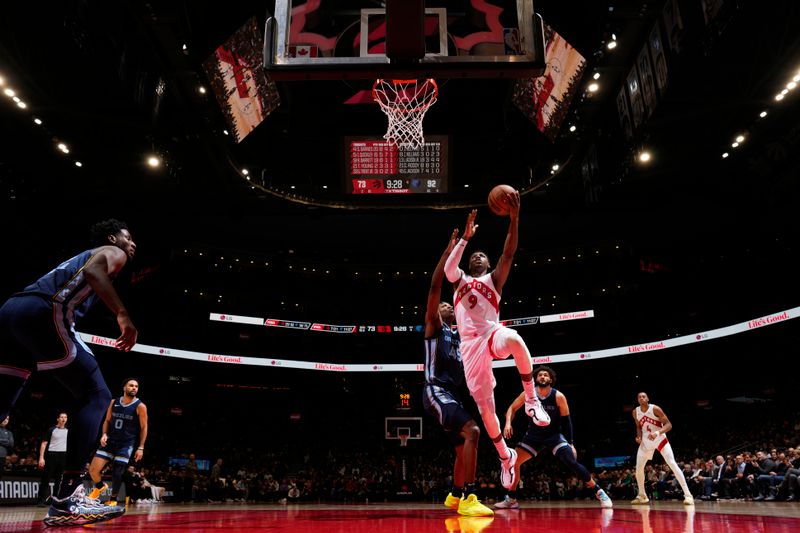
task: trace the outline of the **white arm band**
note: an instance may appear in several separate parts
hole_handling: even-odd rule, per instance
[[[454,283],[461,279],[463,272],[458,266],[462,257],[467,241],[462,237],[453,249],[447,259],[445,265],[445,274],[449,282]]]

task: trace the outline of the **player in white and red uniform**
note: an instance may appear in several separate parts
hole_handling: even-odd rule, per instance
[[[516,451],[508,448],[502,434],[496,411],[493,391],[496,384],[492,369],[492,359],[506,359],[509,354],[513,355],[522,380],[525,396],[525,411],[537,425],[549,425],[549,418],[534,393],[531,356],[523,340],[515,330],[502,326],[499,319],[499,305],[502,289],[507,279],[517,246],[520,199],[517,191],[506,196],[509,207],[510,224],[502,255],[492,272],[486,253],[478,251],[471,254],[467,274],[458,267],[467,243],[478,227],[475,223],[477,210],[472,210],[468,217],[463,237],[452,251],[445,264],[445,273],[448,280],[454,284],[455,293],[454,300],[456,321],[461,339],[461,352],[467,386],[479,409],[487,433],[494,443],[501,459],[501,481],[504,487],[509,488],[514,484],[514,465],[516,461]]]
[[[636,466],[636,476],[638,488],[638,495],[631,503],[636,504],[642,504],[650,502],[645,491],[645,476],[644,471],[646,463],[653,458],[654,452],[658,450],[674,474],[684,493],[684,505],[694,505],[694,500],[689,490],[682,470],[675,460],[674,454],[665,433],[672,429],[672,425],[665,413],[660,407],[649,403],[649,398],[645,392],[641,392],[636,396],[639,406],[632,412],[637,431],[636,441],[639,445]]]

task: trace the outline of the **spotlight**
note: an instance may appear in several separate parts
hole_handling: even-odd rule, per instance
[[[78,161],[75,161],[74,163],[76,167],[80,167],[79,168],[83,166],[82,162]]]
[[[242,172],[243,175],[248,176],[249,174],[249,170],[247,168],[243,168],[241,172]]]
[[[797,85],[797,82],[793,81],[787,84],[786,89],[791,90],[795,89]]]
[[[552,170],[554,171],[558,171],[560,167],[561,166],[557,163],[554,163],[552,166]]]
[[[38,118],[34,118],[34,123],[37,125],[42,125],[42,120]]]
[[[776,95],[775,98],[776,101],[780,101],[784,99],[784,94],[779,93],[779,94]]]
[[[766,117],[768,113],[766,112],[768,111],[763,111],[758,115],[762,118]]]
[[[147,159],[147,164],[152,168],[156,168],[160,166],[161,162],[161,160],[156,156],[149,156]]]
[[[726,152],[722,154],[722,158],[725,159],[729,157],[729,153],[727,152]]]
[[[10,97],[14,97],[16,93],[15,92],[15,91],[10,88],[7,88],[3,91],[6,96]]]
[[[573,126],[570,126],[569,131],[571,132],[575,132],[577,128],[575,125],[571,125]]]
[[[599,88],[599,84],[595,83],[591,83],[588,87],[588,91],[592,93],[596,92]]]
[[[199,86],[198,89],[199,93],[202,94],[206,94],[206,88],[203,86]]]
[[[600,74],[599,72],[595,72],[592,77],[594,80],[598,80],[600,78]]]
[[[651,159],[651,155],[649,151],[645,150],[644,150],[638,154],[638,160],[642,163],[648,163]]]
[[[607,44],[607,48],[608,50],[612,50],[616,48],[617,46],[617,42],[612,40],[613,41],[608,42]]]
[[[738,135],[735,139],[736,142],[740,143],[744,142],[745,138],[743,135]]]
[[[736,148],[741,144],[738,142],[733,142],[731,145],[732,148]]]
[[[67,145],[64,143],[59,143],[57,146],[57,148],[65,154],[67,154],[69,153],[69,149]]]
[[[21,108],[21,109],[25,109],[27,108],[27,104],[25,102],[21,101],[19,101],[18,103],[17,101],[17,106]]]

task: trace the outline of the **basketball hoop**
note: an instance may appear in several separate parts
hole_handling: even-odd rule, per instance
[[[384,137],[390,144],[401,145],[406,144],[415,149],[424,143],[422,122],[427,111],[436,101],[438,94],[438,86],[435,80],[430,78],[422,80],[392,80],[376,79],[373,88],[373,99],[378,103],[388,119],[388,129]]]
[[[409,435],[399,435],[400,445],[401,447],[405,447],[407,446],[407,442],[409,438]]]

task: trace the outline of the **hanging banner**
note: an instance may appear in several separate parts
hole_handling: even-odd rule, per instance
[[[678,5],[677,0],[667,0],[662,13],[668,41],[672,50],[676,53],[680,53],[680,47],[683,35],[683,24]]]
[[[668,79],[668,73],[661,35],[657,22],[651,31],[649,35],[648,43],[653,64],[655,75],[656,83],[659,93],[663,97],[666,90]]]
[[[648,118],[653,112],[657,104],[656,97],[656,92],[652,69],[647,45],[645,45],[640,52],[637,58],[637,68],[641,85],[642,93],[645,104],[645,118]]]
[[[554,141],[567,114],[572,99],[578,90],[586,65],[585,58],[549,26],[545,24],[544,31],[546,54],[546,67],[543,75],[537,78],[520,80],[515,83],[512,100],[518,108],[550,141]]]
[[[627,87],[632,113],[632,120],[634,129],[639,127],[643,120],[645,111],[641,87],[635,64],[626,78]]]
[[[281,102],[274,82],[266,78],[262,67],[263,57],[263,36],[254,17],[249,20],[208,58],[202,65],[210,81],[214,93],[233,137],[240,142],[264,120]]]

